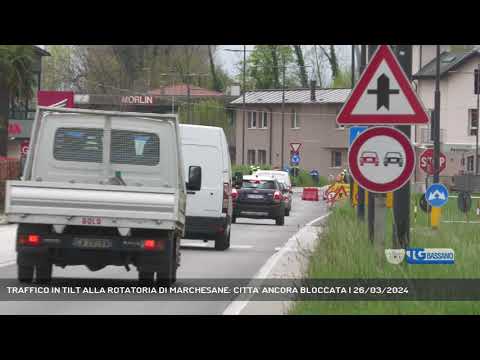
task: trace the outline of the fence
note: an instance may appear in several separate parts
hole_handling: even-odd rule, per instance
[[[13,158],[0,157],[0,214],[4,209],[5,189],[5,185],[7,180],[12,180],[17,179],[21,176],[21,171],[20,160]]]

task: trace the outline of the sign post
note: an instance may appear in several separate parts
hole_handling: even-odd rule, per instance
[[[400,188],[409,181],[415,167],[415,152],[409,139],[400,131],[390,127],[372,127],[360,134],[349,148],[348,161],[352,176],[359,185],[369,192],[376,193],[374,203],[375,215],[372,239],[377,248],[383,250],[385,239],[386,193],[394,191]]]
[[[429,118],[423,106],[417,97],[405,73],[391,49],[388,45],[380,45],[376,51],[367,67],[337,117],[337,124],[342,125],[405,125],[428,124]],[[384,158],[382,166],[386,168],[387,172],[378,170],[380,159],[375,160],[378,156],[365,154],[363,162],[377,164],[377,174],[384,173],[384,185],[389,183],[388,176],[398,176],[397,182],[402,182],[402,186],[394,187],[392,191],[402,188],[408,181],[413,171],[414,167],[407,172],[400,174],[389,165],[394,162],[402,163],[406,170],[409,166],[406,159],[400,160],[396,154],[385,155],[386,162]],[[406,215],[394,210],[396,229],[399,237],[409,239],[407,228],[407,234],[400,234],[400,227],[409,222],[409,211]],[[364,187],[359,180],[354,177],[352,169],[352,174],[355,180],[359,181],[359,185],[373,193],[384,193],[389,191],[377,191],[373,188]],[[410,139],[403,132],[399,132],[404,136],[402,143],[412,149]],[[399,153],[413,157],[413,165],[415,160],[414,151],[410,152],[407,147],[402,146],[404,153]],[[373,129],[369,129],[363,133],[355,140],[354,145],[365,134]],[[373,183],[381,184],[382,180],[373,176]],[[367,179],[376,172],[372,170],[372,174],[360,174]],[[391,150],[393,154],[399,151]],[[400,180],[406,177],[405,182]],[[399,136],[393,135],[398,140]],[[378,186],[384,188],[389,186]],[[371,151],[376,152],[372,147]],[[409,198],[405,201],[410,202]]]

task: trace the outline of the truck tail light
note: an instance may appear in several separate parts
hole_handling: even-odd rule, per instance
[[[157,239],[155,240],[151,239],[147,239],[143,241],[143,249],[148,251],[159,250],[164,250],[166,244],[164,239]]]
[[[148,239],[146,240],[144,240],[143,248],[146,250],[154,250],[156,246],[155,241],[156,240]]]
[[[229,199],[231,196],[231,187],[229,183],[224,183],[223,190],[223,198],[222,213],[227,213],[228,211],[228,207]]]
[[[275,191],[274,196],[273,194],[273,199],[276,203],[277,202],[281,201],[283,197],[281,193],[279,191]]]
[[[29,235],[21,234],[23,235],[19,235],[19,243],[23,245],[35,246],[39,246],[41,242],[41,238],[40,235],[36,234],[27,234]]]

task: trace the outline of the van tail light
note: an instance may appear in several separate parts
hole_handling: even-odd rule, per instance
[[[276,202],[278,202],[282,200],[283,198],[282,194],[278,191],[275,191],[274,195],[273,196],[273,200]]]
[[[223,198],[222,213],[228,213],[228,209],[229,199],[232,195],[231,192],[231,185],[228,183],[224,183],[223,190]]]
[[[236,201],[237,199],[239,194],[238,193],[237,189],[233,188],[232,189],[231,193],[232,197],[232,201]]]
[[[19,235],[19,243],[23,245],[35,246],[39,246],[41,243],[41,236],[37,234],[31,234],[25,235],[27,234],[21,234],[23,235]]]

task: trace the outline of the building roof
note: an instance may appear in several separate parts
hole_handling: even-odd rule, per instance
[[[181,84],[170,85],[149,91],[148,95],[165,96],[188,96],[188,84],[179,83]],[[190,96],[205,97],[218,97],[225,95],[221,92],[216,91],[207,89],[192,85],[190,85]]]
[[[40,55],[41,56],[51,56],[51,54],[43,48],[41,46],[37,45],[33,45],[34,50],[38,52]]]
[[[445,51],[440,54],[440,76],[443,76],[454,69],[463,64],[469,59],[480,54],[479,48],[475,48],[470,50],[459,52],[458,50],[457,52]],[[434,78],[436,75],[436,58],[435,58],[421,68],[417,73],[413,75],[414,79],[430,78]]]
[[[338,103],[344,103],[352,90],[350,89],[315,89],[316,101],[311,101],[311,89],[293,89],[291,90],[285,90],[285,104],[315,104]],[[259,90],[247,92],[245,94],[245,104],[282,104],[282,90],[276,90]],[[241,96],[230,103],[236,105],[243,104],[243,96]]]

